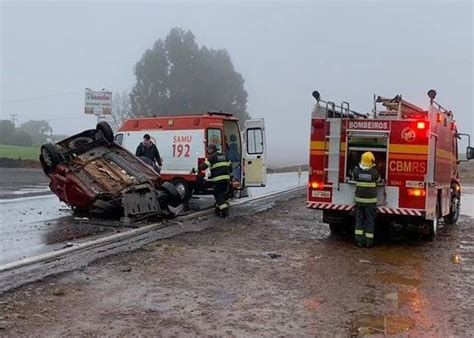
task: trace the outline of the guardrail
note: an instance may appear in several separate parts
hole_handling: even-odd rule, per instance
[[[214,209],[207,209],[184,216],[178,217],[169,223],[156,223],[122,233],[107,236],[81,243],[74,244],[73,246],[0,266],[0,294],[22,285],[42,279],[48,276],[78,269],[83,267],[98,259],[124,252],[136,250],[153,241],[164,239],[188,232],[200,231],[215,226],[204,223],[185,222],[191,220],[206,216],[213,213]],[[248,207],[254,208],[253,213],[267,209],[277,202],[287,200],[305,193],[305,186],[298,186],[251,199],[241,200],[231,202],[233,217],[249,213]]]

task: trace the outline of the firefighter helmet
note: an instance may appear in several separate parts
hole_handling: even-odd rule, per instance
[[[367,167],[373,167],[375,162],[375,158],[372,152],[366,152],[362,154],[361,159],[361,164]]]

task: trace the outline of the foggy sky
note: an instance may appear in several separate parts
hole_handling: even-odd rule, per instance
[[[237,71],[243,75],[249,96],[248,111],[254,117],[264,117],[266,121],[270,163],[275,164],[307,163],[308,154],[310,114],[314,101],[310,93],[317,88],[324,99],[350,102],[352,108],[363,113],[372,109],[372,94],[387,96],[402,94],[404,98],[423,107],[428,103],[427,89],[437,89],[439,103],[454,111],[461,131],[474,133],[472,2],[450,2],[392,3],[347,1],[343,2],[289,3],[120,3],[104,2],[100,3],[2,2],[1,10],[1,120],[14,113],[19,115],[19,123],[32,119],[48,119],[56,134],[69,134],[95,127],[96,118],[83,115],[84,88],[107,89],[115,92],[130,89],[134,84],[133,66],[158,38],[165,38],[171,28],[177,26],[192,30],[198,43],[213,48],[227,48]],[[64,92],[63,96],[41,97]]]

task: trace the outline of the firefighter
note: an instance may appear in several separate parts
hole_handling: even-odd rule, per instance
[[[379,173],[375,166],[375,156],[370,152],[366,152],[362,154],[360,163],[353,171],[352,175],[354,180],[356,181],[355,200],[356,204],[355,213],[356,222],[355,229],[355,240],[358,247],[369,247],[373,244],[374,238],[374,232],[376,212],[377,195],[376,184],[380,179]]]
[[[226,193],[230,182],[231,164],[226,155],[218,151],[216,144],[210,144],[208,147],[208,153],[209,155],[205,162],[199,166],[199,170],[204,170],[210,167],[211,173],[210,181],[213,181],[213,192],[216,203],[215,208],[216,214],[222,217],[227,217],[229,213],[229,206],[226,200]]]

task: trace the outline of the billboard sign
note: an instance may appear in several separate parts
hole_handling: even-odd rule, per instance
[[[112,115],[112,92],[108,91],[97,91],[86,89],[85,96],[85,106],[84,111],[86,114],[101,115]]]

